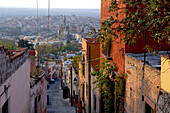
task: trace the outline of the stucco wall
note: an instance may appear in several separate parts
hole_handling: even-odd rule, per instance
[[[168,57],[162,56],[161,59],[161,88],[165,90],[166,92],[170,93],[170,59],[166,58]]]
[[[10,76],[0,87],[0,92],[3,92],[4,90],[4,85],[8,86],[6,87],[10,86],[7,91],[7,93],[2,95],[0,98],[0,108],[2,108],[2,107],[7,100],[8,98],[9,100],[9,107],[10,113],[29,113],[29,98],[30,82],[30,59],[27,59],[25,63],[17,70],[16,69],[15,73]]]

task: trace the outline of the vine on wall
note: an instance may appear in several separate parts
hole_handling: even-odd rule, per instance
[[[99,88],[101,92],[103,97],[104,107],[104,112],[107,113],[112,113],[116,110],[117,111],[123,111],[123,104],[124,94],[125,80],[126,76],[127,75],[123,74],[116,75],[114,72],[117,68],[114,63],[108,60],[104,60],[104,58],[101,63],[98,67],[100,68],[100,71],[95,71],[91,73],[94,76],[96,76],[96,80],[92,83],[97,85],[96,86],[95,88]],[[116,105],[116,106],[113,105],[117,104]]]

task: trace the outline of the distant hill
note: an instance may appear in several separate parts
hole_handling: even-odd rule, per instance
[[[100,10],[98,9],[50,9],[50,14],[53,15],[71,15],[82,16],[86,16],[99,17],[100,15]],[[7,16],[36,16],[36,11],[37,13],[36,9],[30,8],[0,8],[0,16],[6,17]],[[45,14],[45,17],[48,13],[47,9],[39,9],[39,16],[44,16]]]

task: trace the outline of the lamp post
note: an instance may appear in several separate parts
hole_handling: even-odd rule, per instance
[[[74,85],[76,85],[77,81],[76,77],[75,79],[74,77]]]

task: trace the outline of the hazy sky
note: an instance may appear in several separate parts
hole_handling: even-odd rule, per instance
[[[100,6],[101,0],[50,0],[51,4],[50,2],[51,8],[74,8],[78,9],[76,8],[83,9],[99,9],[101,5]],[[36,0],[0,0],[0,7],[7,7],[22,8],[36,8]],[[39,7],[42,8],[47,8],[48,6],[48,0],[38,0],[39,2]]]

